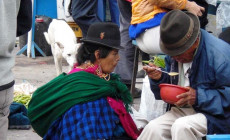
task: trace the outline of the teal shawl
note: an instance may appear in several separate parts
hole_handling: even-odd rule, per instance
[[[60,75],[46,84],[39,88],[34,92],[31,100],[28,107],[28,116],[31,122],[33,128],[42,138],[46,134],[50,126],[57,118],[63,114],[75,104],[83,103],[96,100],[100,98],[109,96],[117,99],[121,99],[124,103],[127,110],[128,110],[129,105],[132,101],[131,95],[126,85],[120,82],[118,75],[114,74],[111,74],[111,79],[108,81],[102,79],[97,76],[87,72],[81,71],[68,75],[64,73]]]

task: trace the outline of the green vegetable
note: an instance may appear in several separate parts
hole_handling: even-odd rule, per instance
[[[163,57],[159,56],[154,56],[153,59],[148,60],[150,61],[142,61],[142,62],[147,64],[152,63],[157,66],[160,67],[165,68],[165,62]]]
[[[148,64],[149,64],[149,61],[142,61],[143,63]]]
[[[17,94],[16,96],[15,94],[13,101],[19,103],[20,103],[26,106],[27,109],[28,107],[28,105],[31,99],[31,96],[30,95],[22,94]]]
[[[153,64],[159,67],[165,68],[165,62],[164,58],[163,58],[159,56],[154,56],[154,58],[153,62],[154,60]]]

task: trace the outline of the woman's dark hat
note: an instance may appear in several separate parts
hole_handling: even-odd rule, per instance
[[[81,40],[85,43],[89,43],[96,44],[109,47],[116,49],[122,49],[124,48],[120,46],[120,33],[119,28],[116,24],[107,22],[100,22],[93,24],[89,27],[86,38],[84,38]]]
[[[160,47],[162,51],[166,54],[170,56],[174,56],[182,54],[192,46],[196,40],[199,34],[200,30],[200,25],[199,20],[197,16],[189,12],[184,12],[180,10],[173,10],[169,12],[163,17],[163,18],[161,22],[160,29]]]

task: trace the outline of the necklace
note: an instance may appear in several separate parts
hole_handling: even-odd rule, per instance
[[[110,74],[106,73],[103,73],[100,65],[96,65],[96,66],[90,62],[88,61],[87,60],[84,64],[84,65],[76,67],[78,68],[86,70],[93,69],[94,69],[93,72],[94,70],[94,74],[107,81],[111,80],[110,79]]]
[[[109,81],[110,79],[110,74],[107,73],[103,73],[101,69],[100,64],[96,70],[96,74],[101,78],[106,79],[104,80]]]

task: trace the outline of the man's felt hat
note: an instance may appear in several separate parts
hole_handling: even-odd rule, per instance
[[[199,20],[197,16],[189,12],[184,12],[180,10],[173,10],[169,12],[163,17],[163,18],[161,22],[160,29],[160,47],[162,51],[166,54],[170,56],[174,56],[182,54],[192,46],[196,40],[199,34],[200,30],[200,25]]]
[[[124,48],[120,46],[120,33],[118,25],[114,24],[115,23],[105,22],[99,22],[91,25],[88,30],[86,38],[84,38],[82,39],[83,43],[87,43],[100,45],[113,48],[116,49],[122,49]]]

